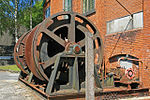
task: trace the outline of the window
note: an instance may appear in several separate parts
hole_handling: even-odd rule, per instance
[[[139,58],[133,56],[128,54],[118,54],[120,55],[116,55],[109,58],[110,65],[111,64],[114,64],[112,63],[117,62],[120,66],[116,65],[119,67],[123,68],[124,69],[133,68],[133,66],[137,67],[138,69],[139,65],[139,62],[137,61]],[[113,67],[115,65],[111,66]],[[119,62],[120,63],[118,63],[118,62]]]
[[[72,0],[64,0],[64,11],[71,11],[72,9]]]
[[[95,10],[95,0],[83,0],[83,14],[89,14],[94,12]]]
[[[143,26],[143,12],[137,12],[139,13],[135,13],[134,12],[133,17],[129,16],[127,16],[120,18],[107,22],[107,34],[115,33],[118,32],[122,32],[126,30],[129,30],[138,28],[142,28]]]
[[[50,7],[48,7],[45,12],[45,18],[48,18],[50,15]]]
[[[120,60],[120,67],[125,69],[132,68],[132,63],[134,63],[130,60]]]

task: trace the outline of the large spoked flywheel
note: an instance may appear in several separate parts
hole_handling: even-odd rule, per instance
[[[77,13],[71,12],[62,12],[54,15],[46,19],[32,30],[32,31],[28,33],[27,38],[25,42],[25,57],[26,61],[25,61],[29,69],[35,76],[41,80],[46,80],[48,81],[54,66],[56,59],[57,56],[61,53],[65,52],[69,49],[68,46],[72,44],[74,44],[78,46],[82,53],[86,52],[85,49],[85,43],[86,33],[89,32],[93,34],[94,56],[94,62],[97,67],[98,71],[101,65],[103,53],[102,38],[101,40],[100,34],[94,24],[89,20],[85,17]],[[25,71],[21,66],[21,70]],[[76,47],[76,48],[78,52],[78,47]]]

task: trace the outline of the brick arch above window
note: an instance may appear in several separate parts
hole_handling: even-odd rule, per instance
[[[136,57],[131,55],[125,54],[118,54],[120,55],[116,55],[109,58],[109,63],[112,63],[117,62],[117,66],[122,68],[125,69],[132,68],[134,64],[138,69],[139,65],[139,61],[137,60],[140,59]]]
[[[126,57],[138,60],[139,58],[136,57],[132,55],[128,54],[119,54],[115,55],[109,58],[109,61],[110,63],[118,61],[118,59],[122,57]]]

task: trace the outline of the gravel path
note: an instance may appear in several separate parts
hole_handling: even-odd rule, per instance
[[[24,85],[19,82],[18,83],[18,79],[19,73],[13,73],[0,71],[0,100],[43,100],[42,98],[38,96],[35,92],[31,91],[32,90],[28,88]],[[150,100],[150,96],[145,96],[147,97],[137,97],[122,99],[118,99],[121,100]]]
[[[34,92],[27,88],[24,88],[26,87],[22,84],[18,82],[18,75],[20,74],[16,73],[4,72],[0,71],[0,100],[42,100],[41,98],[37,96]]]

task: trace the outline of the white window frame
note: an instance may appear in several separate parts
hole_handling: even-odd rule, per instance
[[[95,12],[95,0],[83,0],[83,14],[87,15],[91,13]]]
[[[134,13],[132,18],[129,14],[129,16],[126,16],[113,20],[107,22],[107,34],[115,33],[120,32],[122,32],[128,30],[140,28],[143,28],[143,11],[139,11],[141,12]]]
[[[63,5],[64,12],[65,11],[72,11],[72,0],[63,0],[64,7]]]

